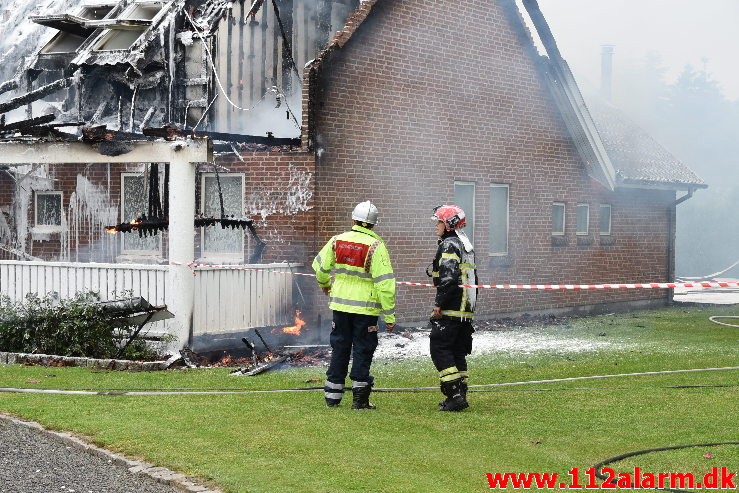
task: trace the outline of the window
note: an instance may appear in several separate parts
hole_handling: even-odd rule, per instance
[[[63,204],[61,191],[37,191],[35,194],[35,228],[40,230],[53,231],[57,231],[62,229],[63,221]]]
[[[554,202],[552,205],[552,235],[557,236],[563,236],[565,233],[565,203],[561,202]]]
[[[600,235],[606,236],[611,234],[611,205],[607,204],[600,204],[599,227],[599,231]]]
[[[224,212],[228,216],[243,217],[244,187],[244,174],[219,174],[218,178],[212,173],[204,173],[202,177],[201,190],[202,211],[205,216],[221,217],[218,181],[219,181],[223,197]],[[210,257],[227,258],[243,262],[244,250],[244,230],[238,229],[222,228],[220,224],[202,228],[201,243],[201,257]]]
[[[130,222],[148,212],[148,196],[145,184],[145,179],[143,174],[135,173],[122,173],[121,222]],[[160,253],[161,245],[159,233],[140,238],[138,232],[133,231],[126,233],[122,233],[122,250],[124,254],[144,254],[152,255]]]
[[[132,47],[133,45],[151,25],[164,6],[164,2],[160,1],[141,1],[133,4],[121,14],[117,17],[118,25],[114,24],[95,46],[94,51],[103,51],[126,50]],[[127,23],[123,21],[134,21]]]
[[[90,37],[94,30],[85,28],[81,21],[88,20],[102,20],[113,9],[113,5],[100,5],[96,6],[87,6],[82,8],[74,17],[61,20],[58,19],[59,16],[41,16],[31,19],[40,24],[54,28],[59,29],[59,33],[41,49],[40,54],[73,53]]]
[[[489,255],[494,256],[503,256],[508,254],[509,203],[509,184],[491,184],[490,193],[490,217],[489,240]]]
[[[589,232],[589,204],[585,203],[578,203],[576,207],[576,235],[587,235]]]
[[[466,226],[464,230],[466,234],[474,246],[474,223],[475,211],[474,207],[475,197],[475,182],[469,182],[455,181],[454,186],[455,200],[455,204],[464,210],[466,218]]]

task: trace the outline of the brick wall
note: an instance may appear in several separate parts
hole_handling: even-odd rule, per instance
[[[454,201],[454,180],[474,181],[476,185],[475,245],[481,283],[565,283],[665,281],[667,277],[669,224],[667,211],[674,199],[674,192],[634,190],[609,192],[587,177],[533,58],[497,1],[481,0],[455,3],[453,10],[436,0],[418,0],[375,3],[369,16],[342,48],[324,62],[316,87],[311,87],[314,144],[318,151],[316,180],[318,236],[323,241],[350,226],[350,211],[358,201],[369,199],[378,205],[382,217],[376,231],[386,239],[399,280],[425,281],[424,269],[431,260],[436,247],[433,223],[429,220],[432,207]],[[666,297],[666,290],[624,290],[617,292],[522,292],[483,290],[478,308],[482,314]],[[489,184],[510,183],[509,256],[488,257]],[[429,315],[434,289],[400,286],[398,312],[401,319],[415,319]],[[591,208],[590,231],[596,233],[589,245],[579,245],[575,235],[575,203],[588,202]],[[566,246],[553,246],[551,235],[551,202],[566,201]],[[612,204],[613,236],[602,245],[597,234],[599,203]]]

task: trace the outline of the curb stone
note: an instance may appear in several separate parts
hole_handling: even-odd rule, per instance
[[[64,366],[107,369],[125,371],[156,371],[165,370],[166,361],[158,361],[144,362],[128,360],[102,359],[79,357],[74,357],[40,354],[17,353],[7,352],[0,352],[0,364],[23,364],[28,363],[41,365],[54,366],[60,363]]]
[[[156,481],[182,490],[186,492],[199,493],[224,493],[220,490],[209,488],[198,484],[195,479],[172,471],[164,467],[154,465],[145,462],[129,459],[124,456],[88,443],[79,438],[68,433],[49,430],[39,423],[31,421],[26,421],[0,413],[0,421],[5,420],[29,428],[36,430],[44,435],[52,437],[66,444],[84,452],[106,459],[110,463],[126,467],[130,473],[145,475]]]

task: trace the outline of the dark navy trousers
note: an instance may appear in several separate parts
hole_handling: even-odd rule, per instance
[[[326,374],[328,381],[337,384],[344,384],[351,355],[353,362],[350,377],[352,381],[373,383],[374,379],[370,374],[370,368],[375,350],[378,344],[378,337],[377,326],[378,316],[348,313],[339,311],[333,311],[333,326],[330,336],[330,342],[332,349],[332,358]]]

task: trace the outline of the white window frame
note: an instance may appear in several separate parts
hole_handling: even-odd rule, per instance
[[[581,236],[587,236],[589,233],[590,209],[589,203],[581,203],[576,203],[576,235]],[[578,230],[579,226],[578,222],[578,215],[581,208],[585,208],[586,213],[585,222],[585,231]]]
[[[138,235],[138,231],[133,231],[126,233],[121,233],[121,255],[128,256],[162,256],[162,236],[161,232],[153,236],[157,241],[158,247],[154,250],[144,250],[126,249],[125,244],[125,239],[124,235]],[[132,220],[131,219],[124,217],[125,201],[125,190],[124,181],[126,177],[137,177],[142,178],[142,181],[145,180],[145,174],[142,172],[122,172],[121,176],[120,195],[121,193],[120,212],[121,223]],[[160,185],[163,182],[160,178]],[[159,177],[162,178],[161,172]]]
[[[507,256],[509,254],[510,224],[510,184],[498,183],[491,183],[489,191],[488,199],[490,202],[493,188],[506,188],[506,195],[506,243],[504,252],[491,252],[492,246],[490,240],[490,232],[488,235],[488,256],[495,257]],[[490,217],[490,221],[492,221],[492,217]],[[492,202],[489,206],[492,207]],[[490,224],[487,225],[490,229]]]
[[[600,204],[599,213],[599,235],[604,236],[610,236],[612,233],[612,206],[609,204]],[[608,232],[604,232],[600,229],[602,224],[601,222],[604,208],[608,210]]]
[[[245,231],[239,227],[233,231],[241,231],[241,245],[240,252],[236,253],[207,251],[205,248],[205,233],[206,227],[200,227],[200,260],[223,261],[234,261],[243,263],[245,256],[244,252],[246,247]],[[200,212],[205,215],[205,208],[206,198],[205,193],[206,189],[205,185],[206,177],[211,177],[215,178],[215,172],[201,173],[200,194]],[[245,202],[245,173],[218,173],[218,178],[231,177],[239,177],[241,180],[241,199],[242,215]],[[211,228],[221,228],[220,224],[209,226]]]
[[[566,231],[566,202],[558,202],[556,201],[551,203],[551,236],[564,236]],[[562,231],[554,231],[554,208],[561,205],[562,209]]]
[[[471,186],[472,194],[472,211],[464,210],[465,214],[468,219],[468,223],[467,228],[463,228],[466,230],[468,229],[471,222],[472,228],[472,234],[468,235],[473,245],[475,244],[474,239],[474,235],[476,227],[475,219],[476,199],[476,182],[471,181],[454,180],[455,194],[455,204],[459,206],[460,204],[456,203],[456,189],[457,185],[466,186]]]
[[[59,232],[64,230],[64,209],[63,192],[54,190],[34,190],[34,223],[33,232]],[[54,195],[60,197],[60,225],[47,225],[38,223],[38,196],[42,194],[45,195]]]

